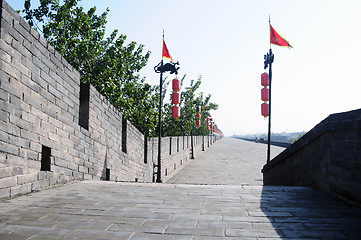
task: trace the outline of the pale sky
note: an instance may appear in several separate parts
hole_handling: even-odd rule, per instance
[[[179,77],[187,74],[185,86],[189,85],[190,81],[202,75],[203,79],[200,91],[212,95],[212,101],[219,104],[219,110],[211,112],[215,122],[225,135],[256,133],[267,133],[268,121],[261,116],[261,75],[264,71],[263,57],[269,50],[269,16],[271,16],[271,24],[294,48],[290,49],[271,45],[274,55],[272,87],[272,132],[285,132],[308,131],[330,114],[361,108],[360,92],[361,88],[361,0],[312,0],[292,1],[280,0],[276,1],[266,0],[255,1],[237,0],[183,0],[179,1],[161,0],[84,0],[80,2],[86,9],[96,5],[100,15],[108,6],[110,10],[107,27],[108,34],[114,29],[128,36],[128,41],[133,41],[145,45],[144,49],[152,52],[148,64],[140,73],[152,85],[159,84],[159,75],[152,69],[161,61],[162,41],[162,32],[165,31],[165,41],[174,60],[180,63]],[[9,0],[8,3],[16,10],[23,8],[23,0]]]

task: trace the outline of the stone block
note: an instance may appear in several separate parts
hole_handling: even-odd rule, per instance
[[[23,44],[24,47],[30,51],[28,52],[31,52],[33,56],[35,56],[39,59],[41,59],[41,55],[42,55],[40,51],[38,51],[32,43],[32,40],[24,39]],[[32,62],[32,58],[31,58],[27,59],[27,60]],[[36,71],[39,76],[40,74],[40,72],[39,73],[37,69],[37,71]],[[41,70],[39,68],[39,70],[39,71]]]
[[[21,81],[24,85],[28,87],[34,91],[38,93],[40,92],[40,89],[39,84],[38,84],[32,79],[30,79],[30,78],[23,75],[21,77]],[[33,73],[31,74],[36,76],[36,74]],[[32,78],[34,78],[33,76]]]
[[[9,139],[8,143],[18,147],[27,148],[27,149],[30,148],[30,142],[27,140],[19,137],[15,137],[10,135],[9,138]]]
[[[6,11],[2,11],[2,17],[9,25],[12,24],[14,18],[13,17],[13,16]]]
[[[78,171],[78,167],[80,167],[78,165],[72,162],[68,162],[67,164],[67,168],[73,170],[74,171]]]
[[[2,8],[3,6],[3,12],[7,12],[14,20],[19,21],[21,17],[20,16],[6,1],[3,1]]]
[[[34,169],[38,169],[40,172],[41,167],[41,163],[40,160],[37,160],[28,159],[27,164],[29,168]],[[38,158],[40,159],[40,157]]]
[[[23,55],[22,59],[23,58],[31,58],[32,54],[28,49],[23,46],[21,42],[16,41],[12,41],[12,44],[11,44],[14,49]],[[21,62],[21,59],[13,59],[13,60]],[[20,71],[22,70],[20,69],[19,69]]]
[[[20,136],[23,140],[24,139],[34,142],[38,142],[39,140],[39,138],[37,134],[31,131],[26,130],[24,129],[20,129]],[[29,143],[29,147],[30,149],[30,144],[32,143]]]
[[[17,182],[18,184],[22,184],[34,182],[38,180],[38,174],[36,171],[35,173],[31,173],[17,176]]]
[[[2,178],[6,178],[14,175],[12,175],[13,173],[13,167],[3,167],[5,168],[0,168],[0,179]]]
[[[32,60],[33,64],[34,64],[38,67],[43,71],[45,72],[49,72],[49,67],[48,67],[37,57],[33,55]]]
[[[13,196],[25,194],[31,192],[31,183],[27,183],[27,184],[20,185],[10,188],[10,197],[15,197]]]
[[[84,180],[92,180],[93,178],[93,176],[85,173],[84,174],[83,176]],[[100,178],[99,179],[100,181]]]
[[[47,48],[48,44],[48,43],[41,35],[39,38],[39,42],[43,45],[44,49],[41,50],[44,50],[46,52],[48,52]]]
[[[0,189],[12,187],[17,185],[17,177],[15,176],[11,176],[13,177],[8,177],[0,179]]]
[[[11,64],[11,56],[3,50],[1,48],[0,51],[0,59],[7,63]]]
[[[73,173],[73,177],[76,179],[83,179],[84,177],[83,178],[84,174],[83,176],[84,173],[75,171],[71,172]]]
[[[31,185],[31,191],[36,191],[50,186],[50,180],[48,179],[44,179],[46,180],[42,180],[34,182]]]
[[[89,168],[82,166],[78,166],[78,171],[84,173],[88,173],[89,172]]]
[[[8,189],[0,189],[0,199],[3,198],[9,198],[10,196],[10,188],[6,188]]]
[[[50,60],[50,56],[53,54],[50,54],[49,50],[46,55],[42,55],[41,60],[45,65],[51,69],[55,69],[56,67],[54,63]]]
[[[91,175],[95,175],[99,172],[97,170],[93,168],[89,168],[89,172],[87,172]]]
[[[0,142],[0,147],[1,151],[7,153],[15,155],[18,155],[19,153],[19,147],[17,147],[13,145],[9,144],[5,144]]]
[[[5,90],[1,89],[0,90],[0,100],[8,101],[9,95]]]
[[[10,25],[5,21],[2,19],[1,20],[1,27],[7,31],[14,39],[15,40],[21,43],[22,41],[23,43],[24,38],[18,31],[14,29],[12,25]],[[19,57],[18,59],[20,59]]]
[[[0,111],[0,120],[3,122],[8,122],[9,120],[9,113],[5,111],[1,110]],[[4,133],[3,131],[4,135],[0,135],[0,140],[7,142],[8,137],[7,133],[5,136],[5,131]]]
[[[65,169],[68,165],[68,162],[60,158],[56,157],[54,157],[54,165],[61,167],[65,167]]]
[[[42,69],[40,72],[40,77],[46,82],[50,85],[55,87],[57,82],[57,81],[46,72],[45,73]]]

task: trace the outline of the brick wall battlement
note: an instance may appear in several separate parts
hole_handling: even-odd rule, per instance
[[[335,195],[345,200],[349,200],[356,203],[361,204],[361,177],[360,173],[361,169],[361,109],[342,113],[333,114],[321,122],[301,138],[263,167],[264,185],[287,185],[312,186],[321,190]]]
[[[1,0],[0,73],[0,197],[8,197],[79,179],[153,182],[153,166],[157,160],[157,139],[144,139],[143,134],[122,117],[121,113],[114,107],[91,85],[80,83],[80,74],[35,30],[8,5],[5,0]],[[162,175],[165,181],[180,169],[189,159],[191,147],[189,137],[172,137],[172,143],[169,138],[163,138],[162,151],[163,168]],[[202,151],[201,137],[194,137],[194,153],[198,154]],[[215,142],[206,136],[205,149],[209,146],[206,141]],[[190,143],[183,146],[183,142]]]

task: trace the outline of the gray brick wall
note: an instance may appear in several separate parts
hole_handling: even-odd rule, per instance
[[[60,184],[77,179],[99,179],[117,181],[136,181],[151,182],[153,178],[153,164],[157,162],[157,139],[144,139],[143,134],[128,122],[123,123],[122,114],[109,103],[94,87],[90,86],[85,92],[87,97],[81,99],[87,103],[82,105],[82,111],[80,115],[80,74],[33,29],[4,1],[2,3],[0,47],[0,189],[0,197],[8,197],[48,187],[55,184]],[[178,171],[189,160],[190,152],[190,137],[184,137],[185,146],[183,150],[183,137],[172,137],[172,144],[168,136],[162,140],[163,176],[167,179]],[[49,157],[50,171],[41,171],[41,161],[44,147],[50,148],[52,153]],[[202,150],[198,137],[194,137],[195,141],[194,148],[195,155],[199,154]],[[145,141],[148,145],[145,151]]]
[[[360,175],[361,165],[361,109],[343,113],[333,114],[321,122],[299,140],[293,144],[263,167],[264,185],[289,185],[312,186],[326,192],[331,193],[341,198],[361,204],[361,179]]]

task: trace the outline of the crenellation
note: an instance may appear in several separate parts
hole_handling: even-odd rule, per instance
[[[144,135],[127,120],[125,133],[122,125],[123,117],[120,111],[116,108],[91,85],[89,89],[89,97],[85,94],[84,100],[86,104],[80,105],[80,74],[35,30],[28,25],[8,4],[4,1],[0,39],[0,76],[1,80],[0,89],[0,154],[2,158],[0,167],[22,166],[23,173],[15,178],[4,180],[5,189],[0,189],[0,196],[12,197],[16,195],[45,188],[55,184],[60,184],[77,179],[105,180],[106,169],[110,170],[110,181],[130,181],[149,182],[153,181],[153,166],[157,161],[157,138],[144,139]],[[174,137],[170,147],[170,137],[162,138],[162,160],[165,167],[162,172],[165,181],[181,169],[190,157],[190,145],[181,147],[182,138]],[[79,126],[80,106],[85,109],[89,106],[89,117],[85,114],[88,125]],[[50,171],[42,171],[44,163],[42,154],[47,155],[50,151]],[[196,155],[200,152],[200,143],[193,146]],[[124,142],[126,149],[126,153],[121,150]],[[173,153],[168,155],[171,148]],[[164,175],[167,168],[167,176]]]

